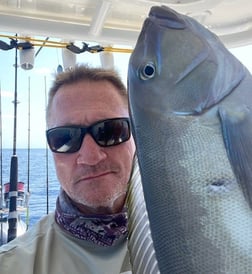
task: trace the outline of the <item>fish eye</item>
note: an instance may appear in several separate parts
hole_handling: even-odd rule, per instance
[[[147,80],[153,78],[155,75],[156,69],[153,63],[148,63],[144,65],[140,68],[140,74],[139,72],[140,79],[145,80]]]

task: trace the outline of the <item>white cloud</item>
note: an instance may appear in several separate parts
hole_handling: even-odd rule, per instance
[[[4,97],[13,98],[13,92],[4,90],[1,91],[1,96]]]
[[[54,70],[51,69],[46,67],[41,67],[39,68],[34,68],[34,71],[32,71],[36,74],[41,75],[50,75],[54,73]]]

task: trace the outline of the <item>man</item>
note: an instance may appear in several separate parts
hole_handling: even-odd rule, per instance
[[[61,186],[61,190],[57,201],[55,213],[50,214],[42,219],[25,234],[0,248],[0,264],[1,274],[19,272],[27,274],[34,273],[38,274],[77,273],[87,274],[92,273],[97,274],[130,273],[130,266],[127,254],[127,216],[125,206],[125,201],[132,168],[135,151],[135,146],[130,131],[126,89],[117,74],[112,71],[79,66],[71,70],[58,75],[50,91],[47,112],[47,139],[49,146],[53,153],[57,175]]]

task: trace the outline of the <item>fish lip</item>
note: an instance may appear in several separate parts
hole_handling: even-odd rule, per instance
[[[149,19],[152,21],[156,21],[159,26],[161,26],[172,29],[185,29],[186,25],[186,24],[185,20],[181,17],[181,15],[172,10],[166,6],[155,6],[153,7],[152,7],[149,13]]]

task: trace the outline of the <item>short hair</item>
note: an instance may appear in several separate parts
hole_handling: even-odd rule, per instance
[[[91,67],[84,65],[77,65],[72,68],[61,73],[56,74],[55,78],[51,87],[49,91],[47,108],[46,111],[46,120],[48,124],[50,113],[51,107],[53,99],[59,88],[65,85],[77,83],[83,81],[95,82],[100,81],[106,81],[110,82],[114,86],[115,86],[121,96],[124,103],[126,107],[128,107],[128,103],[127,90],[124,84],[119,75],[116,71],[111,69],[97,68]]]

